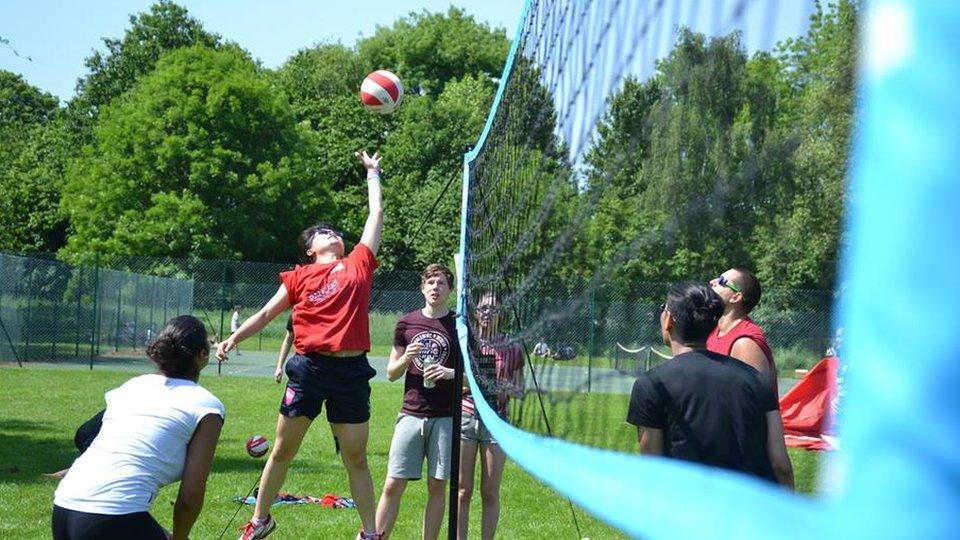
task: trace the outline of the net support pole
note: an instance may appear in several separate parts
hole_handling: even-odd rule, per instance
[[[459,516],[459,467],[461,447],[462,392],[464,361],[455,363],[454,368],[452,411],[452,422],[451,469],[449,485],[448,517],[448,540],[456,540]],[[464,278],[460,267],[461,263],[459,255],[454,255],[455,262],[454,266],[458,276],[458,282]]]

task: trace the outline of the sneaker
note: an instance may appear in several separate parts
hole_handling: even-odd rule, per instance
[[[265,538],[275,529],[276,523],[272,517],[268,515],[266,519],[258,522],[252,519],[244,525],[239,528],[243,532],[238,540],[257,540]]]
[[[383,540],[385,532],[365,533],[362,527],[357,536],[356,540]]]

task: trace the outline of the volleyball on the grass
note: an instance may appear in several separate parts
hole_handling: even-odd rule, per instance
[[[392,113],[400,104],[403,98],[403,87],[399,77],[389,71],[383,70],[378,70],[369,74],[362,83],[360,94],[361,101],[367,109],[382,114]]]
[[[254,435],[247,440],[246,445],[246,450],[251,457],[258,458],[264,456],[267,452],[269,448],[269,442],[263,435]]]

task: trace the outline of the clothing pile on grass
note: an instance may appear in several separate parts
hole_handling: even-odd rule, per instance
[[[296,505],[311,504],[318,505],[329,508],[356,508],[356,504],[352,499],[345,497],[341,497],[334,494],[328,493],[318,497],[307,495],[297,495],[281,491],[275,498],[273,505]],[[237,496],[233,498],[234,502],[241,502],[248,505],[255,505],[257,500],[257,490],[254,490],[253,494],[245,498]]]

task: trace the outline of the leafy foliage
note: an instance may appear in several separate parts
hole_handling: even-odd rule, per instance
[[[133,17],[122,37],[104,39],[106,49],[87,58],[88,73],[78,82],[78,95],[65,107],[15,74],[0,71],[0,250],[59,250],[70,259],[87,260],[96,253],[290,260],[296,256],[292,238],[314,220],[333,221],[357,238],[366,216],[366,186],[352,153],[360,148],[383,152],[386,225],[380,258],[383,266],[408,268],[449,259],[457,245],[463,152],[480,134],[509,45],[504,32],[479,23],[457,7],[442,13],[411,13],[351,47],[329,42],[300,50],[276,70],[263,70],[240,48],[209,32],[181,6],[163,0]],[[533,233],[517,232],[540,246],[568,242],[572,257],[553,265],[544,283],[570,288],[632,245],[632,254],[609,279],[612,290],[627,294],[634,283],[706,277],[731,264],[755,267],[761,278],[783,286],[829,288],[833,284],[845,195],[843,181],[852,129],[859,2],[845,0],[818,5],[807,35],[785,42],[773,53],[746,54],[736,34],[711,39],[685,30],[649,81],[627,80],[610,103],[581,171],[570,171],[565,149],[554,134],[553,96],[540,86],[537,67],[518,61],[508,90],[526,94],[529,106],[504,111],[511,126],[495,159],[513,160],[517,178],[532,182],[524,196],[553,197],[555,209]],[[403,106],[391,116],[369,115],[356,98],[362,76],[379,67],[397,72],[408,89]],[[559,236],[564,223],[578,222],[583,233],[567,239]]]
[[[300,153],[309,135],[296,124],[288,103],[275,93],[252,61],[238,49],[213,50],[195,47],[169,53],[133,90],[106,108],[95,132],[95,141],[69,170],[63,205],[73,228],[64,254],[80,259],[91,253],[163,255],[202,257],[244,257],[256,260],[275,256],[281,239],[294,237],[301,224],[289,219],[290,215],[314,215],[326,206],[326,188],[314,180],[316,171]],[[281,253],[291,258],[295,255],[291,246]]]

